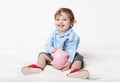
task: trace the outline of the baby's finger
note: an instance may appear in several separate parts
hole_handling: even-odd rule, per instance
[[[69,69],[69,66],[65,67],[61,70],[64,71],[65,71]]]
[[[53,60],[49,58],[47,60],[50,62]]]

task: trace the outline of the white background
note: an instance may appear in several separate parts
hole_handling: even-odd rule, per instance
[[[73,12],[75,16],[77,22],[75,24],[73,28],[80,37],[81,41],[78,49],[85,58],[86,63],[86,67],[90,72],[90,76],[95,79],[96,78],[95,82],[117,82],[120,78],[120,72],[119,70],[120,66],[119,62],[120,54],[120,36],[119,38],[120,32],[119,33],[120,27],[120,1],[118,0],[0,0],[0,81],[3,82],[7,81],[8,82],[24,82],[28,81],[31,82],[38,82],[42,81],[47,82],[60,82],[68,82],[66,81],[73,82],[80,82],[80,80],[70,79],[64,77],[66,76],[63,76],[63,78],[61,73],[53,69],[48,67],[45,72],[39,75],[28,77],[23,76],[20,70],[23,65],[27,65],[32,63],[36,63],[38,54],[39,52],[44,51],[44,45],[48,36],[55,27],[54,24],[54,15],[56,11],[57,10],[62,7],[66,7],[70,8]],[[60,74],[61,74],[60,76],[56,76]],[[89,82],[93,80],[88,80]]]
[[[49,34],[55,27],[54,26],[54,15],[57,9],[61,7],[67,7],[72,9],[75,15],[77,23],[75,24],[74,28],[76,32],[77,32],[81,39],[80,47],[95,48],[120,48],[120,39],[119,35],[120,35],[119,31],[120,25],[120,1],[118,0],[75,0],[77,1],[71,0],[42,0],[44,1],[36,0],[0,0],[0,50],[21,50],[25,49],[32,50],[40,50],[44,45],[46,38]]]

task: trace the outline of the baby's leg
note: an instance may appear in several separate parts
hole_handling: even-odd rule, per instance
[[[38,57],[38,59],[37,64],[33,64],[26,66],[22,67],[22,73],[25,75],[33,74],[40,73],[43,71],[45,66],[46,66],[46,62],[48,62],[53,61],[45,54],[47,53],[40,53]]]
[[[87,79],[89,75],[89,72],[87,70],[83,70],[81,67],[81,61],[74,61],[71,67],[70,73],[67,75],[70,77],[83,79]]]
[[[51,55],[43,52],[39,54],[38,58],[37,65],[43,68],[45,68],[47,62],[51,62],[52,60],[49,55]]]
[[[68,75],[70,77],[83,79],[87,79],[89,76],[89,72],[87,70],[83,70],[83,64],[84,66],[83,58],[78,52],[75,57],[71,67],[70,72]]]

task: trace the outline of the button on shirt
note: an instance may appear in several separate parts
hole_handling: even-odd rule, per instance
[[[45,48],[47,52],[48,53],[52,53],[52,51],[56,48],[60,48],[67,52],[69,56],[68,59],[68,61],[72,63],[74,59],[74,57],[77,51],[78,45],[80,41],[80,39],[78,35],[74,32],[72,28],[70,28],[62,35],[61,35],[58,29],[55,29],[51,35],[48,39],[46,45],[45,44]]]

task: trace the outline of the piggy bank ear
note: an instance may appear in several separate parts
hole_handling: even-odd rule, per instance
[[[65,56],[68,57],[68,53],[66,51]]]
[[[52,53],[51,56],[54,57],[55,55],[55,53]]]

